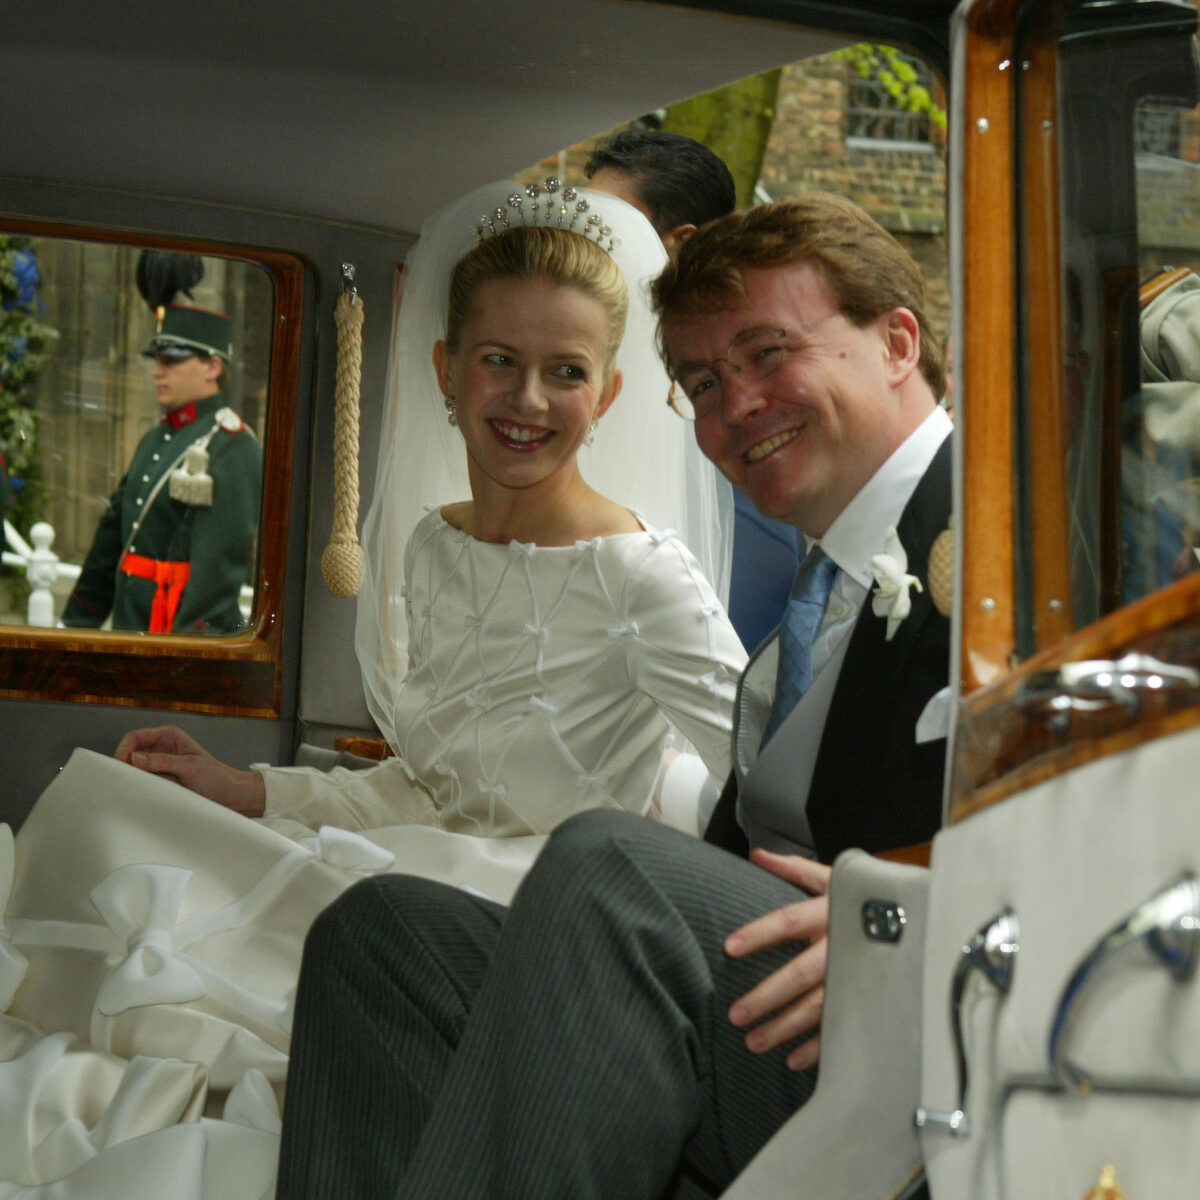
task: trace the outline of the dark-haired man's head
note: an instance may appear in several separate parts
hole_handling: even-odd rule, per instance
[[[595,148],[584,170],[593,187],[627,200],[647,216],[669,250],[697,227],[733,211],[737,203],[733,177],[724,162],[704,145],[681,135],[655,130],[633,128],[618,134]]]

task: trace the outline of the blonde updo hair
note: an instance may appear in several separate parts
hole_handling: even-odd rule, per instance
[[[624,335],[628,306],[628,293],[623,274],[608,253],[582,235],[551,227],[517,227],[483,239],[456,264],[451,275],[445,340],[451,351],[455,351],[476,295],[483,285],[497,279],[543,280],[556,286],[575,288],[598,301],[608,316],[608,339],[605,370],[611,372]]]

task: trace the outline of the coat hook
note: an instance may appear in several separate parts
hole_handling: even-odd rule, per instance
[[[343,294],[348,292],[351,298],[349,303],[356,304],[358,299],[358,292],[355,283],[355,265],[351,262],[347,261],[342,263],[341,271],[342,277],[342,288]]]

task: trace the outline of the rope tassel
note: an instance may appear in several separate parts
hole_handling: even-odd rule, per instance
[[[323,578],[334,597],[347,598],[357,594],[364,574],[364,556],[357,538],[359,490],[358,466],[360,389],[361,385],[363,306],[353,285],[354,267],[343,263],[343,274],[348,285],[339,297],[335,309],[338,348],[334,450],[334,512],[332,534],[321,560]]]
[[[191,506],[211,507],[213,500],[213,479],[208,472],[209,454],[204,444],[195,443],[185,450],[183,463],[172,471],[169,483],[169,494],[171,498]]]

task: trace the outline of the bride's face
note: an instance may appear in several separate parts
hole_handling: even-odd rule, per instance
[[[476,294],[454,350],[439,341],[433,355],[443,394],[455,397],[458,421],[474,471],[505,488],[525,489],[544,482],[564,470],[574,471],[575,457],[592,424],[610,405],[619,387],[619,375],[608,367],[608,314],[600,301],[573,287],[560,287],[542,280],[495,279],[482,285]]]

